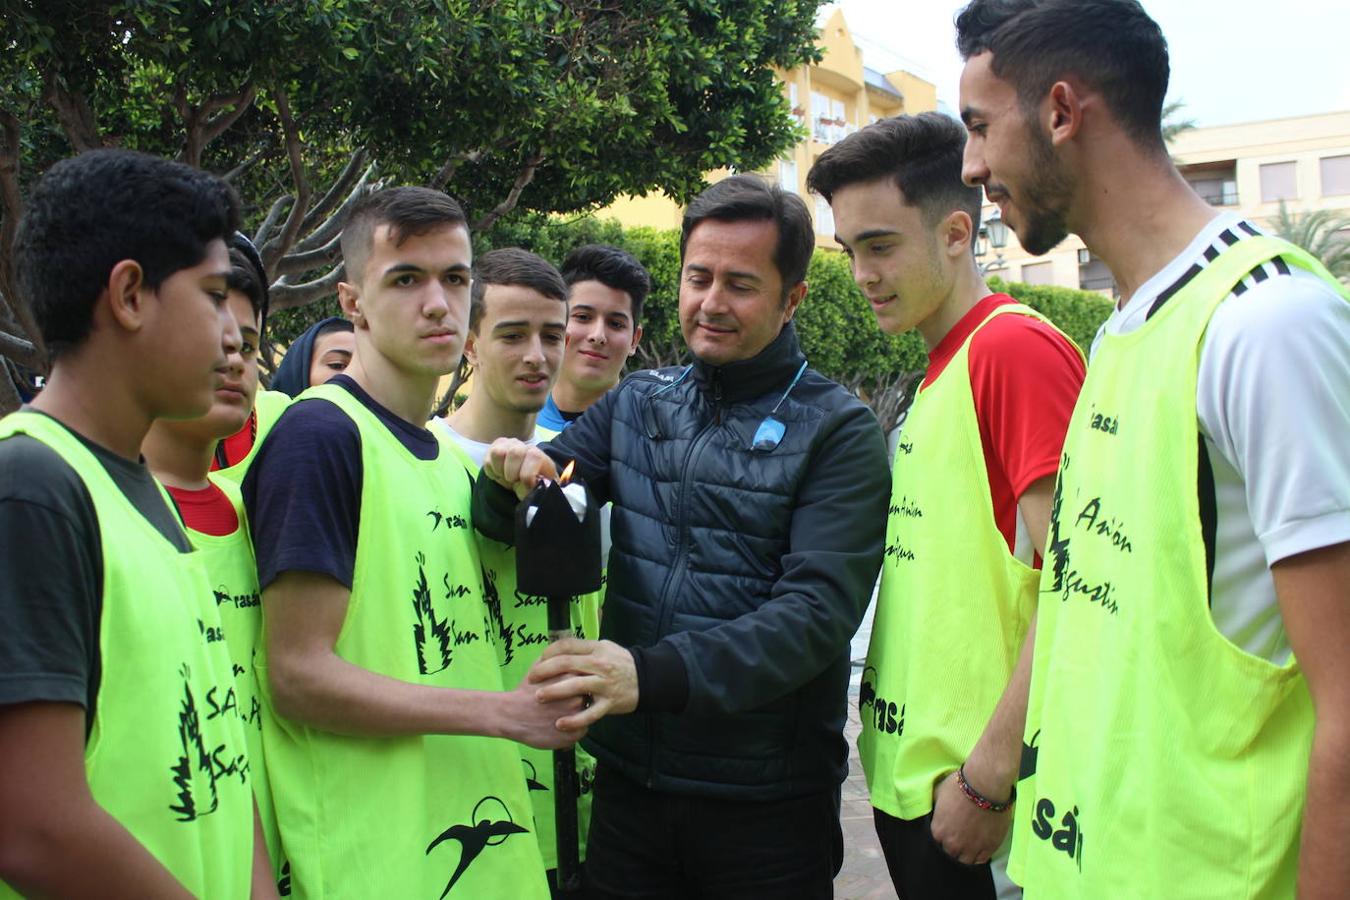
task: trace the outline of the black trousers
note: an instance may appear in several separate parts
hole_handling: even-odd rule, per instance
[[[778,801],[758,802],[661,793],[647,789],[601,765],[597,771],[585,865],[588,897],[592,900],[703,900],[769,898],[776,900],[826,900],[832,896],[832,881],[843,861],[843,841],[839,819],[840,795],[837,789]]]
[[[931,831],[931,814],[912,820],[900,820],[874,808],[875,827],[893,884],[900,900],[996,900],[996,889],[989,864],[966,865],[950,857],[933,838]]]

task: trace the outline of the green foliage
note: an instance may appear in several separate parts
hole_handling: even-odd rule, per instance
[[[474,253],[476,257],[491,250],[504,247],[518,247],[531,250],[558,266],[569,251],[582,244],[596,243],[626,246],[626,234],[621,224],[615,219],[603,219],[590,215],[568,218],[531,213],[523,213],[499,221],[492,229],[474,235]]]
[[[1350,216],[1342,215],[1330,210],[1318,210],[1300,213],[1290,213],[1282,200],[1277,215],[1270,224],[1276,235],[1306,250],[1320,261],[1334,277],[1350,285]]]
[[[1097,293],[1047,285],[1030,285],[1017,282],[1007,283],[998,278],[990,278],[989,285],[991,289],[1008,293],[1019,301],[1043,314],[1076,343],[1086,355],[1097,332],[1110,314],[1113,306],[1112,301]]]
[[[678,318],[678,296],[680,280],[679,231],[638,228],[624,232],[625,246],[643,263],[652,279],[652,289],[643,311],[644,335],[638,353],[638,364],[652,368],[686,362],[688,357]]]
[[[103,4],[61,0],[0,0],[0,229],[0,332],[37,340],[14,289],[9,252],[24,193],[35,178],[63,156],[102,146],[126,147],[182,159],[230,177],[245,201],[246,220],[274,280],[275,334],[284,339],[315,315],[284,316],[281,311],[331,297],[340,274],[337,241],[348,199],[375,184],[427,184],[462,200],[477,231],[516,210],[563,214],[594,209],[621,195],[659,191],[684,201],[703,188],[705,172],[726,167],[750,172],[768,164],[801,137],[773,71],[818,60],[814,17],[821,0],[506,0],[406,0],[382,4],[359,0],[126,0]]]
[[[328,317],[343,315],[336,296],[332,296],[303,306],[295,307],[269,314],[266,324],[267,342],[274,347],[286,347],[311,326]],[[271,360],[263,359],[263,366],[270,371],[275,366]]]
[[[659,190],[684,199],[701,189],[704,172],[723,166],[760,168],[794,143],[798,133],[772,71],[816,59],[814,16],[820,0],[606,0],[479,2],[472,0],[404,0],[398,3],[333,0],[258,3],[251,0],[138,0],[100,5],[65,0],[5,1],[0,70],[8,89],[1,103],[25,124],[55,138],[71,122],[41,90],[50,82],[77,112],[86,140],[173,155],[183,150],[192,115],[220,111],[212,101],[253,90],[246,114],[217,137],[202,162],[224,172],[261,148],[273,188],[290,185],[275,95],[285,93],[315,184],[321,184],[330,148],[375,148],[383,174],[403,182],[427,182],[458,162],[450,188],[478,217],[497,206],[528,167],[533,176],[519,198],[522,208],[567,212],[609,202],[619,193]],[[69,141],[36,141],[24,168],[32,175],[72,150]],[[258,196],[253,205],[260,215],[273,198]],[[266,177],[250,186],[265,193]]]

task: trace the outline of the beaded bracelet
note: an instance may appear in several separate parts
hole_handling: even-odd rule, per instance
[[[968,799],[983,810],[998,813],[1006,811],[1013,805],[1016,799],[1016,789],[1014,785],[1010,797],[1005,802],[995,802],[984,796],[970,785],[964,773],[964,765],[957,769],[957,777],[958,785]]]

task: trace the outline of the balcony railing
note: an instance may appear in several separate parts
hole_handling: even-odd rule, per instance
[[[857,126],[843,121],[843,120],[825,116],[818,116],[814,119],[813,136],[816,141],[827,144],[832,144],[857,131]]]
[[[1236,190],[1224,190],[1220,191],[1206,190],[1202,190],[1198,192],[1202,199],[1213,206],[1234,206],[1238,205],[1238,195]]]
[[[1102,274],[1095,274],[1084,277],[1080,275],[1080,290],[1091,291],[1113,290],[1115,286],[1115,281],[1109,272]]]

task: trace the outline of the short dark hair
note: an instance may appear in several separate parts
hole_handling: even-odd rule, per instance
[[[82,343],[91,332],[94,308],[114,265],[130,258],[140,265],[146,287],[155,289],[176,272],[198,265],[206,258],[209,243],[227,239],[239,228],[240,204],[235,192],[224,180],[187,165],[128,150],[111,149],[90,151],[54,164],[37,182],[28,199],[14,244],[18,288],[28,300],[51,359]]]
[[[1024,111],[1035,109],[1055,81],[1071,73],[1103,97],[1108,109],[1135,143],[1147,149],[1164,151],[1161,133],[1162,110],[1169,81],[1168,45],[1159,27],[1136,0],[973,0],[956,18],[958,49],[964,60],[990,50],[992,73],[1014,85]]]
[[[510,247],[494,250],[484,254],[474,263],[470,297],[471,301],[469,327],[475,333],[485,311],[484,301],[488,285],[513,285],[525,287],[566,304],[567,286],[558,270],[549,262],[536,254],[521,248]]]
[[[569,287],[583,281],[596,281],[611,289],[626,293],[630,299],[631,315],[634,327],[640,323],[643,305],[651,289],[651,279],[649,273],[637,258],[623,249],[609,245],[589,244],[575,248],[566,255],[561,268],[562,277]]]
[[[778,231],[774,262],[783,282],[784,299],[791,288],[804,280],[814,248],[814,233],[810,215],[804,202],[796,194],[788,192],[756,175],[743,174],[732,176],[711,186],[695,198],[686,209],[682,222],[680,249],[681,265],[690,235],[696,226],[709,219],[726,222],[765,220],[775,222]]]
[[[964,184],[961,174],[966,133],[962,125],[947,115],[936,112],[925,112],[914,116],[904,115],[880,120],[861,129],[828,148],[813,165],[807,175],[807,189],[831,201],[836,191],[849,185],[891,177],[899,187],[907,204],[919,209],[928,223],[935,224],[953,210],[965,211],[970,217],[974,227],[978,227],[981,213],[981,189]]]
[[[229,244],[229,252],[231,267],[227,279],[227,288],[238,291],[248,297],[254,313],[258,320],[260,333],[265,325],[269,302],[269,290],[265,270],[260,257],[251,241],[241,233],[236,232],[231,238]]]
[[[373,236],[378,225],[390,225],[390,236],[396,246],[408,238],[422,235],[446,227],[461,226],[467,230],[467,219],[461,206],[445,193],[427,188],[406,186],[389,188],[373,192],[363,197],[355,204],[343,229],[340,241],[348,280],[358,280],[363,276],[366,263],[373,244]]]

